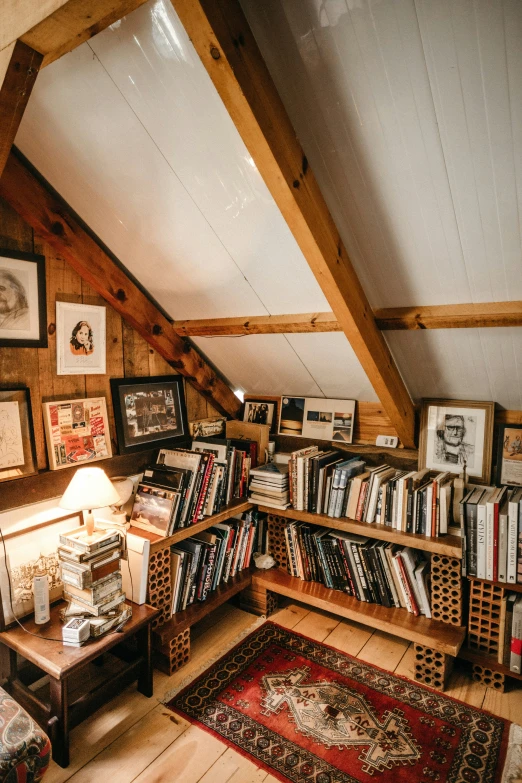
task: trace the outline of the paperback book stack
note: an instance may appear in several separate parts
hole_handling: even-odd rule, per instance
[[[415,615],[422,614],[431,619],[430,598],[430,561],[424,557],[424,553],[408,547],[403,547],[357,535],[293,521],[285,526],[285,534],[289,573],[304,580],[321,582],[328,588],[342,591],[362,601],[397,608],[403,607]]]
[[[88,618],[91,626],[90,633],[91,637],[98,637],[113,627],[126,621],[131,616],[131,608],[125,605],[125,594],[122,590],[122,578],[120,568],[120,559],[123,553],[123,541],[120,533],[112,530],[95,530],[92,537],[87,537],[86,527],[81,527],[69,533],[60,535],[58,553],[64,590],[64,597],[69,603],[64,613],[65,617],[82,616]]]
[[[426,469],[415,471],[398,470],[386,464],[378,467],[368,467],[360,457],[335,450],[319,451],[317,445],[293,452],[289,462],[289,497],[291,504],[296,510],[324,514],[333,518],[345,517],[359,521],[380,524],[405,532],[434,537],[446,534],[452,522],[453,475],[447,472],[440,473]]]
[[[515,489],[478,486],[469,490],[460,504],[461,516],[460,520],[463,546],[463,572],[469,576],[510,584],[522,583],[522,489]]]
[[[289,489],[288,466],[271,462],[251,470],[250,492],[249,499],[255,503],[279,509],[285,509],[290,506],[289,497]]]
[[[513,673],[522,674],[522,594],[508,593],[503,598],[501,608],[499,638],[499,645],[498,662],[508,667]]]
[[[221,584],[227,582],[250,565],[252,553],[257,547],[257,512],[248,512],[240,521],[232,520],[222,524],[218,524],[195,536],[184,540],[171,548],[173,597],[172,606],[172,614],[182,611],[196,601],[204,601]]]

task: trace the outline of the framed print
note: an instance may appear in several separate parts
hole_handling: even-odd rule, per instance
[[[160,487],[149,486],[145,484],[140,484],[137,490],[131,515],[131,525],[164,536],[169,535],[170,522],[180,500],[180,493],[175,491]]]
[[[59,545],[59,535],[68,533],[82,524],[82,514],[74,512],[18,530],[4,534],[5,552],[0,548],[0,578],[1,610],[0,625],[1,629],[18,619],[26,616],[34,611],[33,580],[36,571],[43,570],[48,576],[51,602],[60,599],[63,591],[57,550]]]
[[[279,409],[281,402],[281,397],[245,395],[243,414],[243,421],[247,422],[270,425],[270,433],[277,433],[279,420]]]
[[[57,374],[62,375],[95,374],[106,374],[106,308],[102,306],[97,306],[64,302],[56,302]]]
[[[210,418],[201,419],[189,422],[189,433],[192,438],[221,437],[225,437],[226,417],[208,417]]]
[[[45,274],[45,260],[44,256],[0,249],[0,347],[47,347],[46,281]]]
[[[98,398],[80,399],[43,403],[43,413],[50,470],[56,470],[106,459],[112,456],[111,441],[107,413],[106,401],[104,397]]]
[[[424,399],[422,403],[419,451],[419,469],[426,468],[460,474],[465,464],[468,476],[489,484],[491,472],[494,414],[494,402],[486,402]]]
[[[37,465],[29,388],[15,387],[10,389],[0,389],[0,482],[37,473]]]
[[[498,433],[497,457],[496,466],[496,485],[522,486],[522,425],[499,424]]]
[[[302,437],[351,443],[353,438],[355,407],[355,400],[335,400],[323,398],[309,398],[281,397],[281,413],[279,433]]]
[[[118,439],[119,450],[121,454],[147,449],[156,444],[166,448],[190,439],[182,375],[138,378],[111,379],[111,387]]]

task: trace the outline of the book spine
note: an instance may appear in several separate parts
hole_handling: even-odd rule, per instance
[[[413,479],[411,478],[407,480],[406,509],[406,532],[409,533],[413,532],[414,503],[413,502],[414,495],[413,494]]]
[[[394,554],[392,558],[394,568],[401,591],[402,597],[405,605],[408,612],[413,613],[413,609],[407,585],[405,581],[403,568],[401,568],[400,555],[400,551],[399,553]]]
[[[210,545],[209,549],[206,572],[201,593],[201,601],[204,601],[206,599],[211,587],[212,582],[213,570],[215,562],[216,550],[216,545]]]
[[[320,558],[321,565],[323,570],[324,582],[327,587],[333,589],[334,585],[332,577],[323,547],[323,543],[322,539],[316,539],[316,544],[317,548]]]
[[[497,581],[498,577],[498,565],[499,543],[499,502],[495,502],[493,512],[493,577],[493,581]]]
[[[369,481],[365,481],[361,486],[361,489],[358,502],[357,509],[355,517],[356,521],[361,521],[365,504],[365,502],[369,487]]]
[[[369,594],[367,581],[361,558],[361,555],[356,543],[351,542],[350,546],[358,578],[356,581],[358,588],[358,593],[357,597],[364,602],[369,602]]]
[[[336,509],[337,498],[341,477],[341,471],[337,468],[336,468],[333,475],[327,515],[330,517],[334,517],[335,507]]]
[[[477,513],[477,577],[480,579],[486,579],[486,512],[487,514],[486,504],[482,504],[478,506]]]
[[[467,553],[468,557],[467,568],[467,572],[469,576],[477,576],[477,505],[473,503],[468,503],[466,506],[466,522],[467,544]]]
[[[366,545],[358,545],[357,547],[360,557],[360,561],[363,569],[364,581],[361,577],[361,582],[367,596],[367,601],[371,603],[379,603],[378,593],[376,580],[369,557]]]
[[[510,501],[508,509],[508,540],[507,563],[507,583],[516,583],[517,575],[517,545],[518,511],[518,503]]]
[[[521,672],[522,656],[522,596],[519,596],[515,602],[513,613],[510,652],[510,671],[520,674]]]
[[[415,616],[419,616],[420,612],[414,592],[413,587],[410,581],[406,567],[402,557],[402,553],[398,553],[397,559],[403,582],[408,597],[412,612]]]
[[[349,595],[355,596],[356,594],[354,588],[353,578],[349,561],[344,545],[343,539],[338,539],[338,548],[343,564],[343,568],[346,575],[347,580],[347,584],[345,590]]]
[[[506,514],[501,514],[499,517],[499,537],[498,560],[498,582],[507,583],[507,565],[508,543],[508,519]]]

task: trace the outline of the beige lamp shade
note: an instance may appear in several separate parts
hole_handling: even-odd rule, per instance
[[[120,502],[120,496],[102,468],[94,467],[85,467],[77,470],[67,488],[59,503],[60,507],[71,511],[90,510],[105,507]]]

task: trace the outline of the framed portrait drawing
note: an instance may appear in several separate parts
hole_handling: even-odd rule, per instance
[[[422,403],[419,451],[419,469],[427,468],[439,471],[447,471],[458,474],[462,472],[465,464],[468,476],[489,484],[491,473],[494,416],[494,402],[485,402],[424,399]]]
[[[118,440],[119,452],[123,454],[151,448],[156,444],[162,447],[167,447],[185,442],[190,439],[182,375],[138,378],[111,379],[111,388]]]
[[[47,347],[46,285],[44,256],[0,249],[0,347]]]
[[[243,414],[243,421],[247,422],[270,425],[270,433],[277,433],[279,421],[279,409],[281,402],[281,397],[245,395]]]
[[[503,424],[498,426],[498,436],[496,470],[496,481],[497,485],[522,487],[522,424]]]
[[[112,457],[112,452],[110,434],[105,397],[95,398],[67,400],[43,403],[43,414],[50,470],[56,470],[85,464]]]
[[[100,374],[106,374],[106,308],[102,306],[87,305],[65,302],[56,302],[57,367],[57,375]]]
[[[15,621],[15,617],[19,619],[34,612],[33,578],[37,570],[43,570],[47,575],[49,585],[51,602],[59,600],[63,592],[58,556],[59,536],[70,532],[83,523],[81,514],[76,512],[42,522],[4,534],[5,552],[0,549],[0,591],[1,595],[0,618],[1,630]]]
[[[9,389],[0,389],[0,482],[25,476],[34,475],[37,471],[37,466],[30,396],[29,389],[24,387],[16,387]]]

